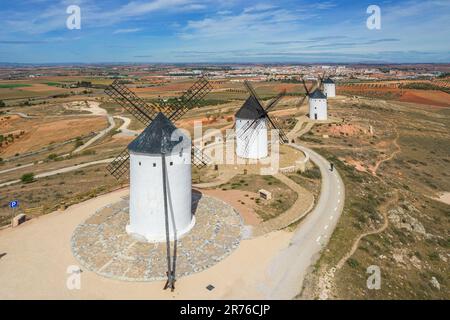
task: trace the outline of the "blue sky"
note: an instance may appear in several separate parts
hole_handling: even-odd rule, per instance
[[[206,0],[28,0],[3,1],[0,6],[0,62],[38,63],[97,62],[283,62],[301,63],[316,62],[364,62],[369,63],[450,62],[450,0],[434,0],[424,1],[410,0],[392,1],[340,0],[314,1],[298,0],[258,1],[224,0],[220,1]],[[69,5],[78,5],[81,9],[81,30],[67,30],[66,23],[68,16],[66,10]],[[365,26],[369,15],[366,11],[369,5],[378,5],[381,9],[381,30],[370,30]]]

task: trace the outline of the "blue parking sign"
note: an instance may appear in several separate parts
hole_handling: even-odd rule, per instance
[[[10,208],[14,208],[18,207],[19,203],[16,199],[15,201],[11,201],[9,204]]]

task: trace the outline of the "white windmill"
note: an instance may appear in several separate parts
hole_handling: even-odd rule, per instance
[[[289,142],[286,136],[275,120],[270,118],[268,113],[282,98],[285,94],[284,90],[265,107],[263,107],[254,89],[248,81],[243,82],[251,95],[249,97],[238,111],[235,116],[236,148],[236,153],[238,157],[249,159],[261,159],[268,156],[268,129],[275,129],[279,131],[280,141],[282,143]]]
[[[159,113],[147,128],[134,140],[128,146],[130,157],[130,222],[126,229],[129,234],[141,237],[150,242],[161,242],[166,241],[166,219],[163,213],[165,206],[169,203],[169,236],[171,240],[182,237],[194,226],[195,219],[191,211],[192,188],[191,171],[191,139],[178,130],[163,113]]]
[[[199,150],[192,146],[190,139],[172,124],[179,119],[189,110],[198,106],[200,101],[213,88],[205,78],[201,78],[187,91],[170,105],[157,106],[152,104],[148,104],[137,96],[117,80],[104,91],[146,126],[145,130],[134,140],[108,165],[107,169],[117,180],[130,171],[130,221],[126,228],[129,234],[143,240],[154,242],[166,242],[167,249],[168,277],[165,287],[174,290],[175,276],[175,260],[171,258],[170,240],[176,240],[191,230],[195,223],[194,217],[191,210],[192,194],[191,165],[193,164],[200,168],[205,166],[209,161]]]
[[[327,97],[328,98],[332,98],[336,97],[336,86],[334,81],[329,77],[323,81],[324,93]]]
[[[324,121],[328,119],[328,109],[327,96],[323,93],[321,89],[321,85],[322,79],[320,78],[319,82],[316,89],[311,92],[312,88],[308,88],[303,78],[302,80],[306,94],[304,98],[297,104],[297,108],[301,106],[307,97],[309,101],[309,117],[311,120]]]

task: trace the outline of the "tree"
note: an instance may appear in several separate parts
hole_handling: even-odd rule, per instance
[[[22,175],[21,180],[24,183],[30,183],[34,182],[35,178],[34,180],[34,173],[27,173]]]

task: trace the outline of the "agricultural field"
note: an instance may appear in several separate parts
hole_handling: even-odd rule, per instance
[[[406,102],[439,107],[450,107],[450,81],[447,79],[438,79],[440,80],[428,81],[392,81],[380,82],[358,83],[343,83],[338,85],[338,91],[342,94],[353,96],[359,96],[385,100],[390,100]]]
[[[79,118],[73,117],[69,119],[48,118],[46,119],[24,119],[16,115],[0,118],[1,127],[0,128],[0,135],[7,136],[13,133],[13,139],[3,143],[0,148],[0,155],[4,158],[31,152],[39,150],[53,144],[60,143],[69,140],[75,139],[99,130],[106,127],[106,120],[101,117],[84,117]]]

